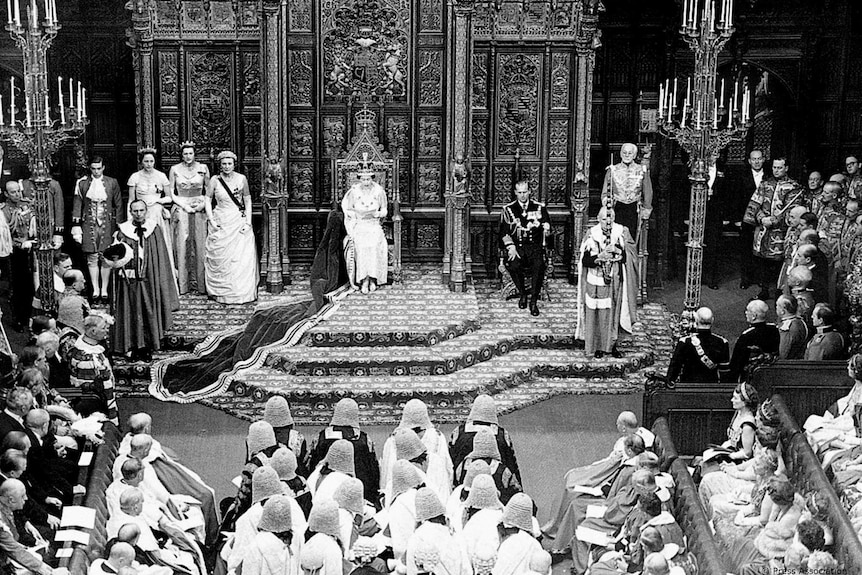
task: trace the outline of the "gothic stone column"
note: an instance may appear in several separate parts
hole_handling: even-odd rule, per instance
[[[449,64],[447,68],[450,74],[448,106],[448,116],[451,120],[448,149],[452,159],[452,166],[446,185],[445,240],[443,263],[443,282],[453,291],[467,291],[467,278],[471,271],[467,269],[466,256],[469,234],[469,177],[461,172],[468,157],[471,114],[470,89],[472,51],[472,17],[474,10],[474,0],[452,0],[453,22],[449,32]]]
[[[263,241],[261,259],[261,273],[265,278],[267,290],[272,293],[280,293],[285,283],[290,284],[290,270],[287,258],[287,234],[282,232],[285,228],[287,193],[284,175],[284,145],[287,120],[282,103],[286,101],[284,65],[285,61],[285,19],[286,4],[285,0],[263,0],[263,21],[260,44],[260,60],[262,83],[262,130],[263,154],[266,164],[262,172]]]
[[[132,28],[128,32],[128,44],[133,50],[133,62],[135,86],[135,100],[138,121],[137,128],[137,143],[139,148],[143,146],[152,146],[154,141],[153,56],[153,26],[152,17],[154,8],[152,0],[136,0],[126,5],[131,11]]]
[[[575,129],[571,154],[575,161],[571,198],[573,243],[572,258],[569,269],[569,282],[576,283],[577,277],[579,248],[583,237],[588,215],[591,129],[593,82],[596,49],[601,46],[598,25],[598,13],[594,10],[585,10],[576,46],[576,99],[573,108],[575,114],[574,121]]]

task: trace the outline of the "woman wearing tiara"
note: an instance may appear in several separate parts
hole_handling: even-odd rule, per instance
[[[218,302],[228,304],[240,304],[257,300],[258,269],[254,235],[251,224],[252,206],[248,183],[244,175],[234,172],[237,157],[232,151],[221,151],[217,157],[220,173],[209,180],[204,207],[210,226],[206,241],[205,278],[207,293]],[[211,206],[214,197],[216,206]]]
[[[359,181],[352,184],[342,201],[345,228],[347,233],[345,240],[345,259],[350,283],[353,287],[367,294],[376,290],[378,286],[387,283],[388,271],[388,245],[380,222],[387,215],[387,202],[385,190],[380,184],[373,180],[374,172],[370,167],[364,166],[357,174]]]
[[[210,174],[207,165],[195,161],[195,142],[187,141],[181,145],[182,161],[171,168],[169,172],[169,189],[174,193],[174,201],[177,207],[172,214],[174,257],[177,270],[179,293],[183,294],[191,291],[203,294],[207,292],[205,281],[205,246],[207,234],[207,216],[204,206],[206,202],[204,187],[210,180]]]
[[[143,200],[147,205],[147,220],[161,227],[171,260],[172,256],[172,238],[169,225],[170,214],[163,206],[173,204],[173,196],[169,180],[165,174],[155,168],[155,160],[156,150],[152,148],[142,148],[139,153],[140,170],[131,175],[128,181],[129,193],[127,215],[131,214],[131,203],[137,200]],[[175,267],[172,260],[171,267]]]

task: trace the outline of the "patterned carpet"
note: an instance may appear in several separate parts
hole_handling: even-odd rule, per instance
[[[407,268],[402,285],[386,286],[369,295],[353,293],[342,302],[332,317],[309,331],[298,346],[271,350],[262,366],[243,372],[225,394],[200,402],[248,421],[258,416],[266,399],[275,393],[289,399],[295,419],[304,426],[328,423],[333,403],[347,394],[358,399],[364,424],[390,424],[398,421],[402,405],[413,396],[423,398],[441,422],[463,419],[475,394],[495,394],[501,413],[510,412],[560,394],[624,394],[642,391],[646,370],[664,371],[672,346],[666,309],[657,304],[645,304],[632,338],[620,345],[625,357],[595,359],[574,348],[573,336],[577,318],[577,289],[563,280],[549,281],[549,300],[540,302],[541,316],[533,317],[513,300],[506,301],[491,283],[479,283],[463,293],[453,293],[439,283],[439,270],[428,265]],[[166,350],[155,359],[186,350],[218,330],[244,324],[255,306],[222,306],[199,296],[184,296]],[[139,363],[115,365],[120,394],[130,397],[146,395],[150,366]],[[305,281],[292,285],[280,296],[261,294],[261,303],[305,294],[308,290]]]

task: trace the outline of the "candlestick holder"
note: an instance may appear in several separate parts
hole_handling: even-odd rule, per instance
[[[47,75],[47,53],[61,27],[56,16],[55,0],[48,0],[43,20],[39,19],[37,3],[33,0],[25,6],[28,19],[25,26],[20,20],[18,0],[9,0],[9,20],[5,27],[17,47],[22,51],[24,75],[24,110],[16,106],[16,92],[13,79],[8,122],[0,115],[0,140],[10,143],[27,156],[33,189],[32,205],[36,216],[37,241],[37,258],[39,270],[39,296],[45,312],[54,312],[57,304],[53,278],[54,235],[57,227],[51,217],[49,184],[51,179],[49,169],[50,157],[67,142],[78,138],[83,134],[88,123],[85,100],[80,94],[80,83],[77,107],[74,103],[74,94],[70,90],[68,106],[61,100],[56,108],[61,119],[50,117],[48,80]],[[22,111],[25,115],[25,121],[18,118]]]
[[[700,20],[696,16],[697,3],[686,0],[683,19],[679,32],[694,54],[695,59],[693,88],[686,92],[685,99],[679,111],[677,105],[676,80],[672,91],[669,80],[660,90],[659,133],[668,139],[676,141],[689,155],[691,194],[687,248],[686,283],[683,317],[690,329],[694,324],[694,312],[700,306],[703,257],[703,244],[707,198],[709,166],[717,160],[720,152],[732,142],[744,139],[751,124],[748,110],[750,99],[747,86],[742,86],[742,107],[738,108],[738,84],[734,85],[732,94],[725,105],[724,82],[718,99],[716,93],[718,55],[735,31],[732,22],[732,0],[723,0],[721,16],[716,26],[715,3],[705,5]]]

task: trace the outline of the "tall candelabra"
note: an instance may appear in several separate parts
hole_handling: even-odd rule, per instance
[[[668,79],[659,89],[659,130],[663,135],[678,142],[689,156],[691,195],[687,249],[686,284],[683,318],[691,323],[695,311],[700,304],[703,257],[703,244],[708,187],[709,167],[714,164],[721,150],[733,141],[744,139],[750,124],[749,110],[751,106],[749,87],[735,80],[727,93],[725,79],[721,80],[720,90],[716,90],[718,55],[733,33],[733,0],[685,0],[680,33],[695,54],[694,81],[689,77],[684,83],[685,93],[677,92],[681,86],[678,78]]]
[[[46,312],[56,310],[53,276],[53,256],[56,246],[54,240],[55,228],[54,216],[62,222],[63,214],[52,214],[49,167],[50,158],[66,141],[80,137],[88,123],[86,111],[86,88],[68,78],[68,93],[64,93],[65,86],[62,77],[57,80],[57,104],[53,109],[57,111],[52,118],[47,71],[47,52],[61,27],[57,19],[56,0],[44,0],[43,17],[40,21],[39,5],[36,0],[24,1],[26,23],[22,24],[20,0],[7,0],[8,17],[6,29],[23,54],[24,87],[23,110],[15,104],[20,101],[20,88],[16,88],[14,76],[10,81],[9,114],[8,123],[4,115],[3,97],[0,93],[0,139],[10,142],[28,157],[33,193],[30,200],[35,214],[37,235],[36,252],[39,274],[39,297]]]

